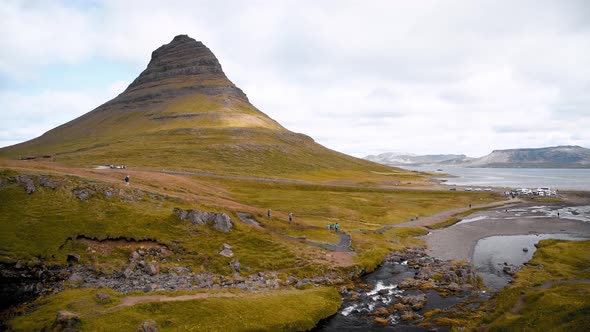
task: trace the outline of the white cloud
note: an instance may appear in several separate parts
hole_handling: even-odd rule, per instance
[[[108,0],[86,8],[66,2],[28,2],[10,1],[0,3],[0,45],[0,74],[22,81],[34,78],[39,68],[57,63],[76,63],[92,57],[103,57],[144,67],[152,51],[178,34],[187,34],[205,43],[218,57],[226,73],[249,97],[253,104],[291,130],[307,134],[328,147],[359,156],[394,150],[421,153],[466,153],[477,157],[499,148],[568,144],[590,145],[587,133],[590,104],[590,4],[586,1],[422,1],[418,3],[382,1],[351,2],[345,1],[282,1],[278,2],[238,1],[124,1]],[[30,115],[41,109],[72,109],[70,115],[84,113],[104,102],[86,91],[60,91],[74,100],[69,107],[58,94],[2,101],[2,109],[18,109]],[[48,128],[60,123],[47,121],[42,115],[30,119],[30,128]],[[126,82],[115,84],[109,92],[93,94],[97,96],[115,95],[125,89]],[[23,132],[13,134],[26,140]],[[30,92],[16,91],[23,97]]]
[[[49,130],[78,117],[86,113],[119,94],[127,85],[125,82],[115,82],[103,90],[93,91],[77,91],[79,92],[46,90],[36,94],[30,94],[14,91],[0,91],[0,98],[2,102],[0,116],[0,146],[12,145],[39,136]]]

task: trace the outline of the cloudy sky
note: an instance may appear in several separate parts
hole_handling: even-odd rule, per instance
[[[0,146],[7,146],[33,138],[54,127],[82,115],[120,93],[146,66],[154,49],[171,41],[175,35],[186,34],[204,43],[216,54],[229,78],[244,90],[253,104],[292,131],[305,133],[327,147],[357,156],[393,151],[423,154],[462,153],[477,157],[497,149],[562,145],[579,145],[590,148],[590,1],[555,0],[551,1],[459,1],[302,1],[123,1],[23,1],[1,0],[0,8]]]

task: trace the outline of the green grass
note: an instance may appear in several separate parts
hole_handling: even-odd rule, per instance
[[[307,265],[306,261],[319,254],[320,250],[295,241],[290,241],[241,223],[231,210],[223,208],[229,204],[242,206],[238,210],[248,211],[266,228],[277,233],[324,243],[338,243],[338,237],[325,229],[327,223],[339,222],[343,231],[353,234],[353,244],[363,265],[372,266],[391,246],[387,243],[380,247],[371,244],[370,236],[356,230],[376,230],[384,224],[395,224],[416,215],[425,215],[464,205],[473,199],[473,195],[446,192],[373,189],[354,187],[256,182],[244,180],[208,179],[205,187],[199,177],[186,178],[179,184],[166,181],[167,188],[152,182],[153,189],[195,198],[197,202],[190,202],[170,196],[166,199],[156,199],[125,186],[93,182],[81,178],[56,176],[56,180],[68,184],[55,190],[39,187],[35,193],[27,195],[20,185],[10,183],[0,194],[0,224],[5,231],[0,234],[0,260],[6,262],[26,262],[38,257],[47,262],[63,264],[68,252],[79,252],[86,264],[89,256],[84,247],[75,241],[67,242],[68,238],[74,239],[79,235],[97,239],[126,238],[137,240],[153,240],[170,248],[180,258],[191,263],[197,269],[229,273],[228,260],[217,255],[222,243],[230,244],[243,265],[251,268],[255,271],[283,269]],[[209,227],[197,226],[177,220],[171,213],[175,207],[198,209],[205,211],[224,211],[231,215],[237,223],[235,228],[228,234],[218,232]],[[126,252],[122,251],[117,255],[98,257],[97,265],[113,265],[111,269],[126,265]],[[72,190],[78,187],[90,188],[98,193],[86,201],[80,201],[73,196]],[[122,194],[109,199],[99,192],[122,190]],[[273,210],[273,218],[269,222],[264,215],[269,207]],[[295,223],[288,223],[287,213],[294,212]],[[485,194],[481,197],[491,201],[495,196]],[[4,178],[17,173],[3,172]],[[137,179],[133,181],[147,184],[147,180]]]
[[[335,313],[342,302],[339,294],[334,288],[322,287],[298,291],[290,290],[256,293],[231,290],[232,297],[215,297],[215,293],[225,293],[229,291],[209,292],[211,296],[207,298],[175,302],[155,302],[138,304],[106,313],[101,313],[117,305],[124,295],[105,289],[99,290],[110,294],[111,300],[103,304],[95,296],[97,290],[93,289],[68,290],[54,296],[37,300],[31,307],[37,309],[32,312],[9,321],[10,328],[15,331],[26,331],[39,330],[52,325],[57,311],[64,310],[75,312],[81,316],[81,324],[76,327],[83,331],[100,331],[104,330],[129,331],[135,330],[147,319],[155,320],[160,331],[251,331],[256,330],[289,331],[301,331],[311,329],[319,320]],[[165,292],[161,294],[175,296],[179,294]],[[187,294],[197,294],[203,292],[183,292]]]
[[[171,199],[159,200],[125,187],[90,184],[78,178],[57,178],[58,181],[68,181],[67,185],[54,190],[41,187],[31,195],[26,194],[20,185],[10,183],[7,187],[0,191],[0,225],[3,230],[0,234],[0,262],[32,262],[36,256],[46,263],[65,264],[67,253],[74,252],[81,254],[84,264],[92,264],[88,259],[90,255],[78,241],[66,241],[81,235],[100,240],[122,238],[154,241],[168,247],[187,263],[204,269],[225,273],[230,272],[227,263],[229,259],[218,255],[221,245],[226,242],[234,247],[234,252],[244,265],[250,267],[255,271],[293,267],[297,261],[296,244],[284,243],[270,234],[258,231],[242,224],[237,224],[230,233],[222,233],[208,226],[197,226],[177,220],[172,213],[173,207],[192,208],[213,211],[208,208]],[[78,187],[92,188],[98,192],[105,189],[122,189],[126,194],[108,199],[99,193],[86,201],[77,200],[71,190]],[[129,250],[103,257],[98,255],[99,260],[93,264],[100,264],[100,260],[115,268],[127,263],[126,256]]]
[[[321,182],[343,180],[356,182],[383,183],[406,181],[408,172],[356,158],[324,148],[305,135],[290,132],[246,102],[234,100],[229,106],[222,98],[195,94],[171,100],[149,109],[132,109],[121,111],[116,109],[96,110],[55,129],[34,140],[10,147],[0,149],[0,158],[16,159],[20,156],[50,154],[54,156],[53,160],[66,165],[89,167],[97,165],[122,164],[135,168],[203,172],[225,175],[235,175],[293,179],[308,179]],[[412,180],[425,181],[424,175],[412,173]]]
[[[481,322],[492,331],[586,331],[590,325],[590,257],[588,253],[590,249],[590,241],[543,240],[537,245],[538,249],[530,263],[518,273],[513,285],[509,286],[497,293],[487,305],[489,313]]]
[[[288,212],[292,210],[296,218],[305,220],[308,224],[323,228],[329,223],[339,222],[342,230],[377,228],[381,225],[401,223],[417,216],[427,216],[450,209],[465,206],[477,199],[483,204],[497,200],[499,195],[486,193],[475,196],[469,193],[459,193],[444,191],[404,190],[378,189],[350,187],[264,183],[241,183],[237,181],[228,182],[220,180],[219,185],[231,192],[234,199],[256,207],[262,211],[269,209],[277,212],[277,217],[286,221]]]
[[[329,274],[343,275],[352,270],[371,271],[380,264],[387,253],[408,246],[424,245],[415,236],[424,234],[425,230],[395,227],[383,232],[377,232],[383,225],[398,223],[416,215],[422,216],[467,204],[475,199],[494,200],[497,196],[415,190],[393,190],[338,184],[325,185],[260,182],[251,180],[202,177],[198,176],[163,176],[137,172],[130,187],[108,181],[120,181],[118,172],[90,172],[94,179],[54,173],[51,178],[65,184],[54,190],[38,186],[37,192],[27,195],[20,184],[9,183],[0,192],[0,262],[9,263],[40,264],[35,259],[40,258],[43,264],[64,264],[68,253],[81,254],[81,263],[107,274],[115,270],[123,270],[128,264],[128,255],[133,250],[122,244],[112,243],[113,251],[90,253],[86,251],[87,243],[75,238],[79,235],[100,240],[122,238],[153,242],[167,247],[172,253],[167,262],[159,262],[162,271],[179,266],[190,266],[195,273],[205,271],[226,275],[234,273],[227,264],[231,259],[218,255],[223,242],[232,245],[235,256],[248,271],[241,270],[243,274],[272,270],[283,276],[311,277]],[[178,303],[146,304],[116,311],[117,316],[89,317],[81,324],[84,329],[95,330],[114,320],[123,324],[116,329],[134,329],[147,317],[153,317],[164,330],[191,328],[205,330],[220,327],[238,328],[242,321],[252,330],[298,330],[311,328],[319,318],[334,312],[337,305],[326,293],[306,293],[278,291],[275,296],[247,297],[249,306],[236,300],[219,298]],[[15,320],[15,329],[30,330],[55,318],[56,308],[51,303],[72,304],[72,310],[100,311],[90,299],[93,290],[73,290],[40,300],[39,319],[34,313]],[[302,237],[317,242],[336,243],[339,237],[325,229],[326,223],[339,222],[342,230],[352,235],[353,266],[339,267],[325,260],[326,250],[280,236]],[[172,213],[175,207],[228,213],[237,223],[230,233],[222,233],[208,226],[197,226],[177,220]],[[215,308],[221,317],[231,316],[237,320],[227,324],[212,318],[209,323],[196,320],[186,308],[212,315],[208,308]],[[240,222],[236,215],[237,210],[249,213],[263,225],[264,230]],[[79,201],[71,192],[78,187],[89,188],[98,192],[86,201]],[[251,320],[237,314],[249,308],[257,305],[259,315]],[[41,169],[25,172],[32,177],[53,169],[50,165],[32,164]],[[0,179],[24,173],[22,171],[0,171]],[[111,198],[105,198],[103,190],[123,191]],[[91,302],[78,304],[67,296],[83,298]],[[265,216],[267,208],[272,209],[273,217],[269,222]],[[172,325],[166,325],[168,312],[175,317]],[[295,219],[293,223],[288,223],[288,214],[293,211]],[[285,314],[274,314],[277,307],[285,308]],[[150,197],[150,191],[160,193],[159,197]]]

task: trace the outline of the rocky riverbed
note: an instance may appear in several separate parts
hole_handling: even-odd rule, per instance
[[[481,284],[473,268],[467,263],[439,259],[428,256],[424,248],[408,248],[402,252],[394,252],[388,255],[381,266],[374,272],[366,275],[352,287],[340,290],[343,296],[343,303],[338,313],[318,325],[315,331],[363,331],[367,330],[400,331],[409,331],[449,330],[444,324],[438,325],[445,320],[439,318],[459,313],[458,303],[476,305],[477,301],[487,299],[488,293],[480,289]]]
[[[206,289],[235,288],[250,291],[277,289],[281,287],[294,287],[299,289],[319,285],[330,285],[343,283],[348,276],[334,272],[308,278],[300,278],[271,271],[251,272],[249,267],[243,266],[236,257],[227,264],[234,272],[229,275],[224,275],[207,272],[196,272],[189,266],[165,267],[166,251],[164,247],[153,246],[153,247],[135,250],[129,255],[128,262],[123,268],[107,273],[91,265],[80,264],[78,255],[70,254],[67,258],[69,266],[48,266],[39,261],[37,265],[29,266],[20,263],[0,266],[0,293],[2,299],[0,311],[27,301],[31,301],[40,295],[57,293],[67,288],[104,287],[123,293],[138,291],[150,292],[163,290],[168,291]],[[218,254],[228,257],[233,257],[232,246],[224,245]]]

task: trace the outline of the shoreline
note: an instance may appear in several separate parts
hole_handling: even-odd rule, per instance
[[[534,234],[566,234],[590,237],[590,222],[561,218],[536,216],[521,216],[513,211],[505,212],[506,208],[490,208],[492,209],[476,212],[468,217],[486,216],[484,219],[462,224],[456,224],[446,228],[432,231],[428,234],[420,238],[426,242],[428,254],[434,257],[445,259],[472,261],[476,244],[481,239],[493,236],[527,235]],[[590,192],[584,192],[587,196],[573,199],[567,199],[563,202],[559,203],[528,202],[524,201],[510,207],[510,209],[524,208],[537,205],[567,207],[590,205]]]
[[[491,188],[495,191],[500,190],[520,188],[536,188],[540,186],[548,186],[561,192],[578,191],[590,191],[590,182],[585,180],[588,176],[579,175],[574,178],[584,180],[582,184],[576,181],[570,181],[569,176],[566,176],[562,173],[569,170],[585,172],[590,172],[590,168],[521,168],[517,167],[511,168],[481,167],[464,167],[452,165],[397,165],[397,167],[410,171],[414,171],[432,174],[431,181],[443,187],[451,188],[455,187],[459,190],[461,188],[475,187],[482,188]],[[549,179],[548,183],[528,183],[531,177],[539,179],[545,178]],[[502,183],[491,184],[489,180],[495,181],[498,177],[505,178],[506,172],[510,173],[508,176],[509,181],[501,181]],[[460,169],[465,169],[470,171],[464,172],[456,172],[457,174],[451,174],[448,170],[457,170]],[[558,174],[534,174],[542,170],[552,173],[557,172],[561,172]],[[464,183],[455,183],[454,180],[463,178],[468,181]],[[520,174],[520,172],[530,170],[533,174]],[[551,180],[555,175],[559,178],[557,182]]]

